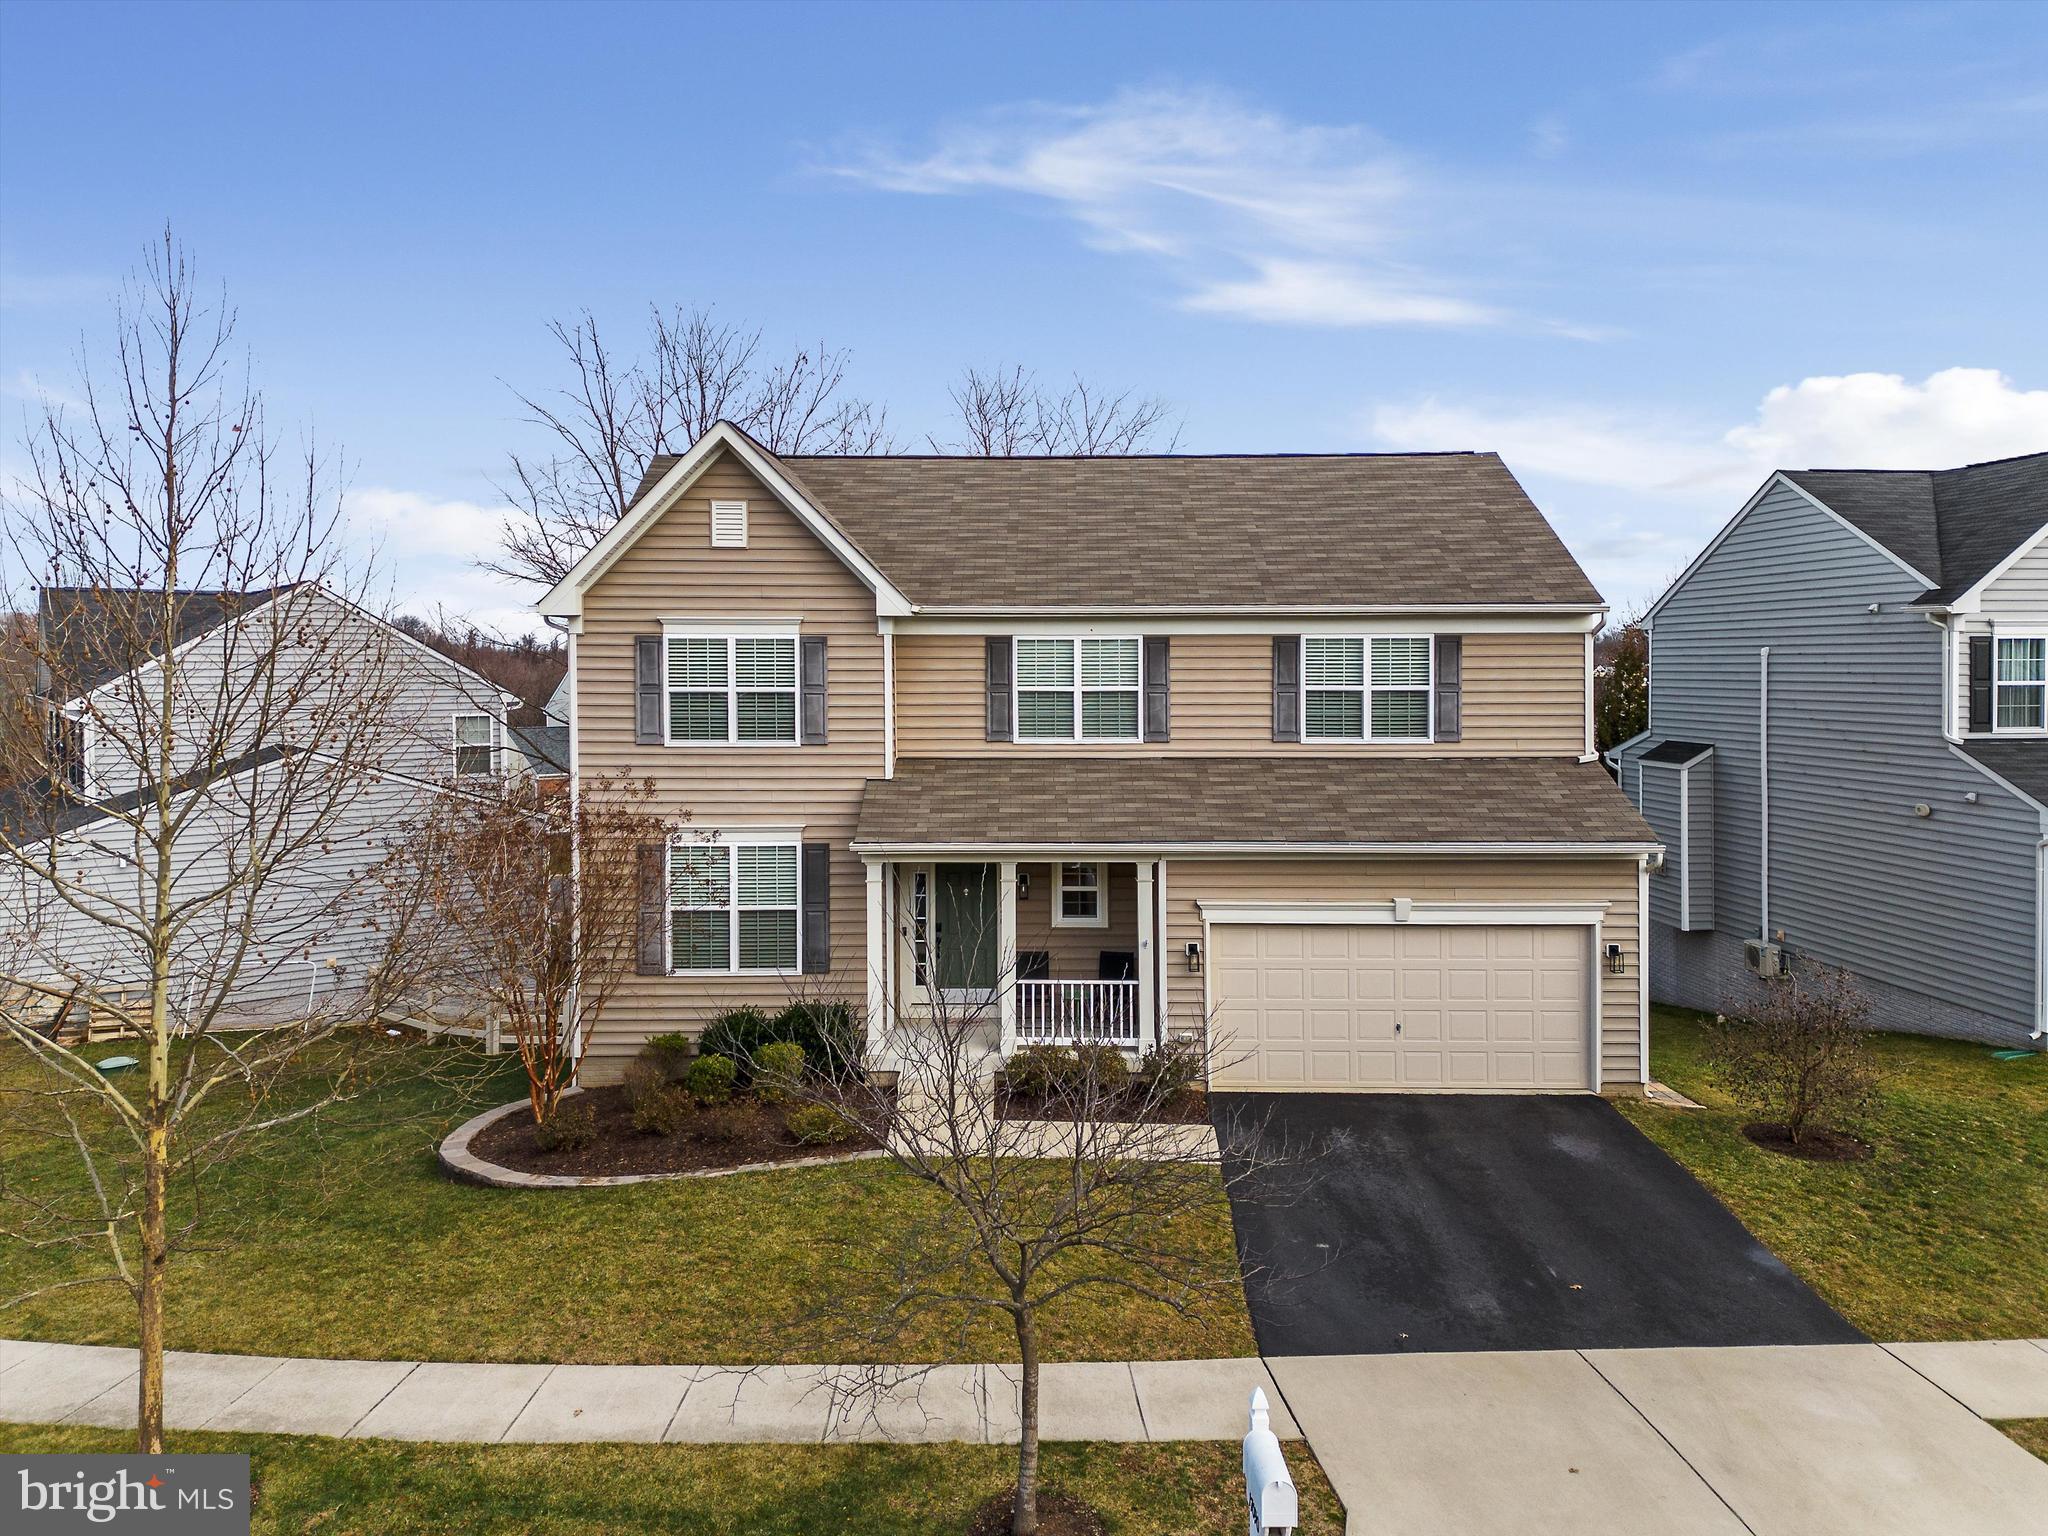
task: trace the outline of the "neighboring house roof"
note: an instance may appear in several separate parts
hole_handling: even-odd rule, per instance
[[[1088,758],[1044,755],[899,760],[895,777],[866,782],[854,846],[1108,847],[1257,846],[1473,847],[1610,845],[1618,852],[1657,846],[1657,838],[1601,767],[1565,758],[1164,757]]]
[[[567,726],[543,725],[539,726],[511,726],[509,730],[515,744],[526,758],[530,768],[538,777],[565,777],[569,771],[569,730]]]
[[[58,804],[46,777],[0,792],[0,825],[16,843],[31,843],[82,829],[139,806],[155,794],[154,788],[147,785],[96,801],[81,802],[67,796]],[[291,747],[273,744],[191,771],[171,781],[171,794],[179,796],[199,787],[228,780],[281,758]]]
[[[1640,755],[1639,761],[1643,762],[1681,766],[1690,764],[1713,750],[1712,744],[1668,739],[1647,750]]]
[[[1919,601],[1934,604],[1948,603],[1967,592],[2048,525],[2048,451],[1941,471],[1821,470],[1785,471],[1786,478],[1936,584]]]
[[[1999,779],[2042,806],[2048,808],[2048,740],[1995,740],[1967,739],[1956,744],[1957,748]]]
[[[787,455],[774,458],[795,488],[917,607],[968,609],[1449,606],[1601,606],[1601,596],[1498,456],[1491,453],[1033,457]],[[679,460],[659,455],[648,466],[634,501],[647,495]]]
[[[175,593],[175,609],[167,626],[161,611],[165,595],[162,591],[72,587],[44,587],[38,595],[38,628],[62,670],[61,681],[68,699],[84,694],[269,601],[294,586],[248,590],[180,590]],[[109,616],[117,619],[110,636]],[[168,645],[162,631],[170,629]]]

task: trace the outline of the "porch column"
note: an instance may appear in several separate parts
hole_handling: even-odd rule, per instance
[[[1156,1011],[1157,949],[1155,939],[1155,921],[1153,863],[1143,860],[1135,866],[1137,922],[1138,1037],[1140,1051],[1158,1038]]]
[[[865,860],[866,882],[866,987],[868,1039],[872,1055],[890,1021],[886,980],[885,959],[888,934],[884,912],[884,865],[880,860]]]
[[[1005,1060],[1014,1049],[1016,1029],[1017,980],[1017,864],[1014,860],[999,862],[999,919],[997,975],[999,1021],[999,1052]]]

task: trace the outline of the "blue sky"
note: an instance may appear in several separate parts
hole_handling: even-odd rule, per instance
[[[1940,465],[2048,447],[2048,6],[1166,7],[0,4],[0,398],[12,464],[22,411],[105,357],[111,292],[165,218],[233,295],[273,420],[345,445],[361,538],[378,541],[403,599],[519,624],[522,597],[469,567],[490,532],[507,450],[533,446],[506,385],[541,391],[562,378],[545,322],[586,307],[623,338],[651,302],[710,306],[781,345],[819,338],[852,351],[851,381],[908,441],[944,427],[945,388],[965,363],[1012,362],[1169,398],[1189,451],[1499,449],[1617,607],[1651,596],[1775,464]]]

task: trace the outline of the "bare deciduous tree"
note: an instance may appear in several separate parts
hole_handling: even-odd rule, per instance
[[[998,1004],[993,997],[962,1004],[935,990],[933,1004],[893,1016],[871,1039],[865,1072],[818,1072],[798,1092],[814,1104],[829,1105],[886,1148],[895,1165],[940,1195],[927,1215],[895,1231],[873,1291],[885,1299],[871,1315],[819,1314],[820,1344],[850,1346],[864,1359],[897,1359],[902,1337],[938,1316],[963,1328],[993,1313],[1008,1321],[1016,1341],[1021,1438],[1010,1529],[1022,1536],[1038,1529],[1040,1368],[1046,1319],[1078,1294],[1110,1290],[1142,1297],[1184,1315],[1232,1304],[1245,1277],[1229,1239],[1232,1192],[1276,1191],[1300,1177],[1307,1164],[1279,1143],[1261,1121],[1229,1124],[1220,1163],[1206,1123],[1182,1123],[1189,1091],[1205,1082],[1214,1051],[1201,1040],[1178,1041],[1134,1069],[1111,1046],[1025,1054],[1033,1081],[1009,1085],[1028,1097],[1030,1119],[1009,1117],[1004,1079],[990,1074]],[[889,1365],[840,1377],[833,1388],[842,1417],[899,1393],[916,1372]]]
[[[625,513],[644,467],[657,454],[681,452],[720,419],[730,420],[777,453],[876,453],[890,449],[884,409],[843,392],[849,353],[824,346],[799,347],[777,362],[761,357],[761,333],[718,321],[707,310],[653,307],[643,356],[629,358],[613,350],[590,313],[550,327],[569,364],[570,382],[557,392],[531,395],[515,392],[528,422],[546,435],[548,452],[511,458],[511,484],[499,488],[519,508],[520,518],[506,529],[502,551],[485,568],[514,578],[552,585]]]
[[[534,1122],[548,1124],[575,1078],[581,1043],[635,963],[641,923],[643,860],[663,849],[676,827],[653,812],[654,785],[597,775],[582,782],[573,797],[526,779],[447,795],[383,873],[395,892],[424,890],[427,922],[410,952],[424,955],[421,970],[430,991],[492,1014],[513,1042],[528,1080]]]
[[[1034,375],[1017,364],[984,370],[970,366],[949,390],[960,438],[944,445],[936,436],[927,438],[934,452],[984,456],[1122,456],[1150,451],[1171,452],[1178,446],[1179,427],[1169,425],[1169,407],[1159,398],[1101,391],[1076,375],[1067,390],[1054,396],[1041,389]]]
[[[167,232],[123,302],[112,387],[86,376],[77,421],[52,407],[28,440],[29,473],[5,500],[7,553],[29,580],[51,572],[28,637],[46,723],[42,777],[13,793],[0,820],[0,1032],[41,1069],[7,1090],[10,1126],[59,1138],[83,1158],[86,1189],[6,1186],[14,1238],[106,1268],[58,1284],[120,1283],[135,1304],[140,1345],[138,1448],[162,1450],[165,1303],[173,1256],[197,1228],[203,1175],[272,1132],[359,1092],[401,1048],[366,1023],[391,1001],[374,916],[353,879],[383,855],[383,831],[414,802],[386,761],[404,705],[396,637],[348,602],[361,588],[336,553],[338,508],[312,455],[289,466],[266,435],[261,405],[231,356],[232,312],[200,303],[188,261]],[[142,1058],[131,1073],[102,1073],[73,1034],[108,1033]]]
[[[1869,1001],[1844,969],[1815,966],[1810,973],[1762,984],[1759,997],[1742,1005],[1712,1026],[1708,1041],[1710,1059],[1733,1095],[1771,1117],[1768,1125],[1782,1128],[1793,1148],[1807,1147],[1819,1133],[1837,1131],[1873,1101],[1880,1081],[1870,1048]]]

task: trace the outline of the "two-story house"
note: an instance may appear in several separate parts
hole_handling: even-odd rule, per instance
[[[1621,1090],[1645,1078],[1643,885],[1657,842],[1599,765],[1590,740],[1590,644],[1605,612],[1599,595],[1499,459],[1491,454],[1053,458],[778,456],[723,422],[681,456],[653,461],[627,514],[539,605],[570,630],[574,773],[651,777],[687,831],[645,868],[640,963],[585,1046],[589,1080],[613,1077],[650,1032],[701,1028],[718,1010],[832,989],[881,1021],[947,1001],[986,1002],[1007,1050],[1019,1042],[1101,1040],[1141,1051],[1167,1031],[1208,1027],[1219,1041],[1218,1086],[1279,1089]]]
[[[1848,969],[1871,1000],[1873,1022],[1888,1028],[2040,1046],[2048,1026],[2043,997],[2048,790],[2048,452],[1943,471],[1781,471],[1770,478],[1650,609],[1650,730],[1610,752],[1622,785],[1671,851],[1650,885],[1652,995],[1708,1010],[1737,1005],[1755,979],[1812,961]]]
[[[41,591],[36,622],[37,689],[47,731],[46,776],[0,796],[0,971],[101,995],[141,987],[148,973],[139,936],[157,909],[154,859],[144,849],[160,779],[180,831],[170,873],[182,928],[177,966],[197,977],[236,967],[222,1026],[270,1022],[361,982],[381,953],[380,892],[369,875],[445,785],[542,770],[505,724],[516,697],[355,604],[310,583],[262,591],[132,591],[52,586]],[[259,892],[242,902],[231,890],[258,866],[271,870]],[[169,723],[169,773],[157,768],[157,730]],[[164,657],[175,656],[169,706],[165,704]]]

